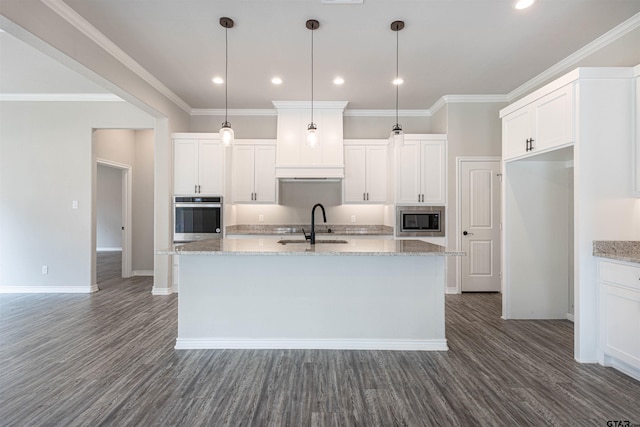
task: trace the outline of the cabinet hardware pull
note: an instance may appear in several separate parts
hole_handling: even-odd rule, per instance
[[[368,202],[369,198],[369,193],[366,193],[366,199]]]
[[[420,202],[421,196],[422,195],[418,194],[418,202]]]
[[[534,148],[533,144],[534,140],[533,138],[530,138],[530,150],[531,152]]]
[[[363,200],[366,200],[366,193],[363,193]]]

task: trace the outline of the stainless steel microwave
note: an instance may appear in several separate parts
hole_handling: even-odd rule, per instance
[[[436,237],[445,236],[445,206],[397,206],[396,211],[396,236],[401,237]]]

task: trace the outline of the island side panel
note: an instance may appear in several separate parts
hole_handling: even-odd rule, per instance
[[[277,256],[223,255],[193,255],[181,257],[178,337],[176,348],[324,348],[446,350],[444,315],[444,256],[322,256],[289,255]]]

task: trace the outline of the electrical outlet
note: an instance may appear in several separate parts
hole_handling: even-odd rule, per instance
[[[48,274],[48,266],[44,265],[43,267],[42,265],[42,274],[44,275]]]
[[[351,215],[351,222],[354,223],[356,222],[356,215]]]
[[[264,216],[263,214],[259,214],[259,216],[258,221],[260,222],[264,222]]]
[[[72,209],[78,209],[78,202],[77,200],[73,200],[72,203]]]

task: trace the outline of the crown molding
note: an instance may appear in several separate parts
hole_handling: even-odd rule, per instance
[[[567,69],[577,65],[581,60],[596,52],[606,46],[616,41],[622,37],[640,27],[640,12],[627,20],[572,54],[512,91],[508,94],[509,102],[519,98],[529,93],[538,87],[557,77],[560,74],[564,73]]]
[[[508,103],[510,100],[508,95],[445,95],[435,102],[428,111],[433,115],[441,108],[447,104],[458,103]]]
[[[74,10],[61,0],[40,0],[48,7],[87,37],[142,79],[173,102],[181,109],[190,114],[192,110],[190,106],[126,53]]]
[[[277,116],[277,111],[274,109],[228,109],[226,113],[229,116]],[[191,116],[225,116],[225,111],[225,109],[191,109]]]
[[[357,117],[396,117],[396,110],[385,110],[363,109],[359,110],[355,109],[353,110],[345,110],[344,116]],[[430,110],[398,110],[397,115],[400,117],[427,117],[431,115]]]
[[[116,95],[109,93],[14,93],[10,94],[0,94],[0,101],[15,101],[38,102],[120,102],[124,102],[124,100]]]
[[[312,104],[314,109],[339,109],[344,110],[349,101],[314,101],[313,103],[310,101],[272,101],[273,105],[277,110],[286,109],[308,109],[312,107]]]

